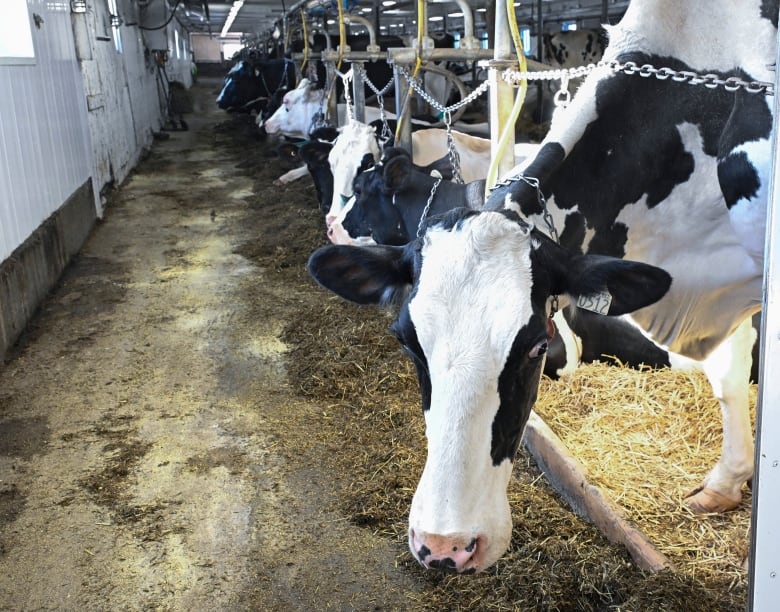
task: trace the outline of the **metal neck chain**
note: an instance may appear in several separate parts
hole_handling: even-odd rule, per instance
[[[394,136],[388,124],[385,110],[383,102],[383,95],[388,92],[395,82],[392,77],[385,86],[380,90],[375,86],[368,76],[363,65],[357,62],[354,66],[360,74],[364,83],[373,91],[377,98],[379,109],[380,119],[382,123],[382,130],[380,138],[383,142],[387,142]]]
[[[422,236],[424,224],[429,212],[437,190],[442,180],[440,175],[436,180],[432,187],[431,192],[427,201],[426,205],[423,210],[418,224],[417,233],[418,238]],[[395,203],[395,197],[394,195],[393,203]]]
[[[407,81],[412,89],[422,97],[425,101],[442,114],[451,113],[469,104],[481,96],[490,86],[489,81],[485,80],[473,91],[460,101],[449,106],[445,106],[433,98],[425,91],[420,82],[411,75],[404,67],[399,65],[399,71]]]
[[[565,78],[571,79],[583,77],[599,68],[607,68],[615,73],[622,72],[629,75],[634,74],[647,78],[654,76],[657,80],[665,80],[670,79],[675,82],[693,85],[703,85],[711,90],[721,86],[727,91],[733,92],[742,89],[748,93],[764,93],[768,95],[774,95],[774,84],[769,82],[755,81],[745,81],[737,77],[730,77],[723,79],[714,73],[700,74],[690,71],[678,71],[665,67],[657,68],[649,64],[639,65],[632,61],[621,63],[616,60],[607,61],[603,60],[595,64],[573,68],[532,72],[513,71],[508,69],[502,72],[502,79],[516,86],[520,80],[557,80]]]
[[[446,129],[448,153],[453,173],[453,181],[459,184],[464,184],[460,168],[460,159],[459,154],[455,146],[455,142],[452,133],[452,117],[449,111],[444,114],[444,120]]]
[[[344,88],[344,94],[347,114],[347,118],[350,123],[355,120],[354,112],[354,108],[352,103],[349,84],[353,77],[352,68],[345,73],[343,73],[334,67],[334,72],[338,77],[342,79]]]

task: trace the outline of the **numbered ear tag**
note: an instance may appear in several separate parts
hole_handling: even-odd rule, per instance
[[[577,307],[599,314],[607,315],[611,304],[612,298],[610,293],[606,292],[601,292],[599,293],[579,296],[576,303]]]

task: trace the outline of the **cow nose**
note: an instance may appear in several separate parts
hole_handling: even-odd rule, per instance
[[[333,223],[334,223],[336,219],[336,215],[327,215],[326,218],[326,225],[329,229]]]
[[[428,534],[410,529],[410,545],[416,558],[424,567],[452,573],[472,573],[477,571],[478,567],[477,560],[480,552],[480,537],[459,534],[449,535]]]

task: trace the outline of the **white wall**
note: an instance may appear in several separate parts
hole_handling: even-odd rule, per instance
[[[35,55],[34,63],[14,64],[12,60],[0,63],[0,262],[6,259],[24,240],[92,175],[92,158],[81,76],[76,58],[68,3],[43,0],[27,0]],[[38,14],[42,20],[38,28],[32,24],[32,14]]]
[[[220,39],[204,34],[192,34],[191,39],[195,62],[218,62],[222,61],[221,44]]]
[[[168,81],[178,80],[188,87],[192,85],[191,67],[192,63],[187,34],[175,18],[163,29],[141,30],[140,25],[152,28],[165,23],[170,13],[164,0],[154,0],[147,10],[128,0],[117,0],[117,6],[122,22],[117,28],[111,28],[108,0],[87,0],[88,13],[73,15],[77,52],[82,68],[88,105],[88,121],[95,161],[95,179],[100,191],[113,184],[121,183],[136,164],[145,148],[151,145],[154,133],[165,126],[167,118],[165,100]],[[121,41],[121,50],[117,50],[117,40]]]

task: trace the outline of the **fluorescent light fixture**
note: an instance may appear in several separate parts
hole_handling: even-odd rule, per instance
[[[393,6],[397,4],[396,0],[383,0],[382,3],[382,5],[388,7]]]
[[[431,16],[430,18],[429,16],[429,21],[443,21],[444,17],[442,16]]]
[[[226,37],[239,11],[242,7],[244,3],[244,0],[234,0],[234,1],[230,9],[224,25],[221,32],[221,37]]]
[[[455,12],[447,15],[450,18],[458,18],[463,17],[463,12]]]
[[[327,22],[328,25],[332,25],[335,24],[335,20],[333,19],[328,19]]]
[[[481,13],[486,12],[486,8],[480,8],[476,9],[476,12]]]
[[[365,7],[367,8],[362,8],[361,11],[363,13],[371,13],[373,9],[371,8],[369,8]]]

